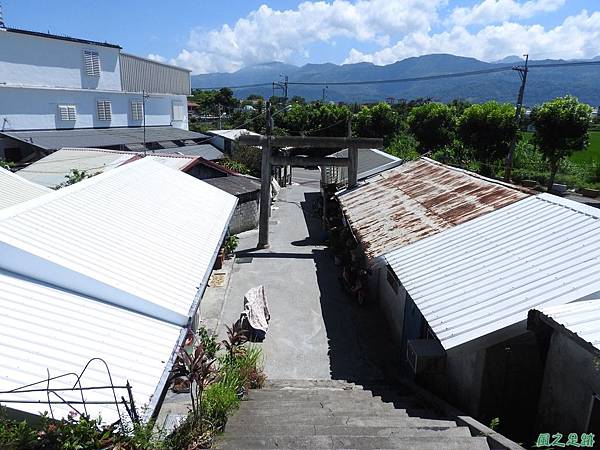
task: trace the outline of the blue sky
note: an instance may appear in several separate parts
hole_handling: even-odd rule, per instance
[[[534,58],[580,58],[600,55],[600,0],[335,0],[318,2],[282,0],[273,1],[235,0],[182,0],[175,2],[152,0],[70,0],[1,0],[7,26],[117,43],[129,52],[189,67],[196,72],[233,71],[252,64],[276,60],[297,64],[316,62],[353,63],[363,61],[386,64],[411,56],[442,52],[493,60],[514,54],[531,53]]]

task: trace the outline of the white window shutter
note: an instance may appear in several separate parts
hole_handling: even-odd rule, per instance
[[[144,113],[143,108],[143,102],[138,100],[132,100],[131,104],[132,118],[134,120],[143,120]]]
[[[98,52],[92,51],[84,50],[84,62],[86,75],[96,77],[100,77],[100,67],[99,56]]]
[[[111,102],[106,100],[100,100],[98,101],[97,102],[97,111],[98,119],[101,120],[106,121],[110,121],[112,117],[112,115]]]
[[[59,116],[61,121],[75,121],[76,119],[76,106],[74,105],[59,105],[58,108]]]

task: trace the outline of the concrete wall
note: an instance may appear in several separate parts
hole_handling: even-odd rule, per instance
[[[395,285],[395,278],[391,284],[388,278],[390,274],[387,266],[382,266],[377,270],[378,280],[378,295],[379,303],[392,332],[395,343],[400,349],[402,345],[406,291],[398,281]],[[406,355],[402,355],[402,359],[405,359]],[[396,291],[392,284],[396,286]]]
[[[140,94],[105,91],[29,88],[21,88],[0,86],[0,130],[7,131],[46,129],[142,126],[142,120],[133,120],[131,112],[131,100],[141,100]],[[172,126],[188,130],[187,114],[182,121],[174,121],[172,114],[173,102],[187,102],[186,97],[182,95],[164,95],[156,94],[146,98],[146,126]],[[97,100],[110,100],[112,108],[112,121],[99,121],[97,115]],[[61,121],[58,112],[58,105],[76,105],[77,111],[77,121]]]
[[[0,83],[17,86],[52,87],[79,89],[93,89],[121,91],[121,81],[119,63],[119,49],[115,48],[67,41],[63,40],[29,35],[7,31],[0,33]],[[101,72],[100,77],[91,77],[86,75],[83,54],[84,49],[98,52]]]
[[[598,433],[599,430],[587,430],[593,393],[600,394],[600,359],[563,333],[555,331],[551,337],[546,362],[538,409],[538,416],[537,431],[542,432],[568,432],[579,433],[591,431]]]
[[[235,234],[254,229],[258,226],[259,214],[259,203],[258,199],[256,199],[243,202],[239,202],[235,210],[229,225],[229,234]]]

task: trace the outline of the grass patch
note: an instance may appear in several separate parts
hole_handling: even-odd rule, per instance
[[[576,163],[585,165],[594,164],[600,165],[600,131],[590,131],[590,141],[589,145],[587,149],[582,151],[576,152],[571,156],[570,160]]]

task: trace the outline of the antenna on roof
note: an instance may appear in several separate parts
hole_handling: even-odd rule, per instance
[[[5,24],[3,16],[2,8],[2,4],[0,2],[0,28],[5,28]]]

